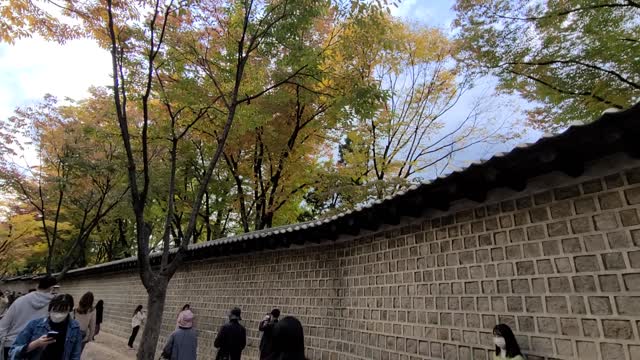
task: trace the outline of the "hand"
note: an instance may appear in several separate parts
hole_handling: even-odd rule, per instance
[[[28,346],[28,352],[38,348],[43,348],[47,346],[56,342],[55,338],[51,338],[46,335],[42,336],[36,340],[32,341]]]
[[[271,320],[271,316],[270,315],[266,315],[264,319],[262,320],[265,321],[269,321]]]

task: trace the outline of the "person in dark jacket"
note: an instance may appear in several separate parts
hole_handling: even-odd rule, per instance
[[[260,360],[267,360],[272,353],[272,334],[274,326],[277,324],[280,314],[280,309],[273,309],[261,322],[259,326],[259,331],[263,332],[260,344]]]
[[[281,320],[274,326],[272,339],[273,349],[273,353],[267,360],[308,360],[305,356],[304,335],[303,327],[299,320],[294,317],[288,316]]]
[[[237,307],[232,309],[229,315],[229,322],[220,328],[215,340],[214,346],[219,349],[215,360],[241,360],[241,354],[246,345],[246,330],[239,322],[241,320],[241,310]]]
[[[95,341],[95,336],[99,334],[100,330],[101,323],[103,322],[104,302],[103,300],[99,300],[96,305],[95,307],[96,315],[96,323],[95,328],[94,339]]]

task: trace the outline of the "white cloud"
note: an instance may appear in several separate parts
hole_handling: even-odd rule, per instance
[[[15,107],[28,105],[38,101],[48,92],[60,98],[69,97],[77,99],[85,97],[90,86],[108,85],[110,81],[110,72],[111,66],[109,53],[90,40],[75,40],[63,45],[46,41],[40,38],[18,40],[14,45],[0,44],[0,117],[2,121],[12,114]]]

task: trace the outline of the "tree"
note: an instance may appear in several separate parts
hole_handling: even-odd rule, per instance
[[[438,175],[455,162],[457,154],[477,144],[484,144],[507,138],[509,134],[485,112],[486,108],[478,103],[461,119],[454,118],[449,114],[463,95],[471,88],[473,78],[455,60],[458,50],[455,42],[451,41],[439,30],[423,26],[412,26],[386,17],[365,19],[370,23],[356,31],[350,31],[344,43],[350,45],[342,50],[340,61],[355,66],[365,81],[376,86],[377,96],[369,97],[372,104],[365,104],[345,123],[342,141],[332,176],[325,176],[333,182],[328,185],[320,184],[305,200],[327,210],[338,207],[353,207],[373,199],[381,199],[426,176]]]
[[[113,94],[117,118],[127,160],[131,199],[136,226],[137,255],[141,280],[148,293],[148,321],[138,355],[139,359],[154,359],[168,283],[184,260],[189,244],[193,241],[204,196],[221,157],[228,136],[238,112],[248,108],[250,103],[296,77],[302,76],[305,64],[258,82],[253,74],[288,56],[284,49],[296,42],[294,30],[311,26],[313,19],[328,9],[329,2],[317,0],[293,1],[288,0],[227,2],[209,1],[180,4],[172,2],[139,2],[135,11],[127,3],[115,3],[108,0],[106,14],[108,35],[105,42],[111,50],[113,69]],[[216,139],[215,151],[208,156],[203,177],[192,197],[187,219],[180,229],[182,236],[174,256],[170,256],[172,228],[176,228],[175,217],[176,176],[178,169],[178,150],[193,128],[203,119],[207,120]],[[159,270],[154,269],[151,264],[150,243],[152,228],[148,215],[152,168],[149,131],[151,125],[164,131],[167,155],[168,180],[165,184],[167,198],[161,237],[162,249]],[[186,85],[197,88],[205,103],[190,104],[178,95]],[[129,101],[136,101],[141,112],[135,118],[128,107]],[[98,38],[103,28],[93,25],[94,17],[87,21]],[[73,10],[85,14],[95,13],[95,7]]]
[[[602,111],[609,108],[623,109],[632,105],[640,97],[640,64],[637,60],[640,56],[640,25],[637,20],[640,16],[640,2],[628,0],[595,1],[587,0],[557,1],[501,0],[458,0],[455,7],[457,14],[456,24],[463,49],[461,56],[468,65],[475,68],[482,74],[491,74],[498,77],[501,89],[508,92],[516,92],[536,105],[528,113],[529,122],[540,128],[555,128],[571,122],[597,118]]]
[[[38,214],[46,247],[45,271],[50,274],[56,273],[61,279],[72,266],[86,264],[85,255],[89,238],[100,222],[122,199],[127,190],[118,171],[118,150],[103,129],[104,113],[100,113],[97,117],[83,110],[88,107],[61,106],[53,96],[46,96],[43,102],[37,106],[17,109],[16,114],[0,128],[5,137],[12,139],[13,148],[0,158],[1,178],[6,188],[11,189],[17,198]],[[28,149],[36,149],[38,157],[35,162],[17,154],[16,150],[24,153]]]
[[[0,276],[4,276],[24,271],[31,258],[39,258],[46,255],[46,249],[43,245],[42,241],[42,228],[37,218],[38,214],[27,205],[21,203],[14,198],[9,201],[3,201],[0,205],[0,248]],[[43,269],[32,269],[38,272]]]

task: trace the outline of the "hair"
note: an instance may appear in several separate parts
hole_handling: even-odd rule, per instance
[[[91,311],[93,308],[94,297],[92,292],[87,292],[80,298],[77,310],[77,312],[81,314],[85,314]]]
[[[190,309],[190,304],[185,304],[182,309],[181,311],[186,311],[184,310]]]
[[[274,317],[279,318],[279,317],[281,313],[279,309],[275,308],[271,311],[272,312],[270,314]]]
[[[53,277],[49,275],[45,276],[39,280],[38,289],[39,290],[46,290],[51,288],[56,285],[58,284],[57,280]]]
[[[29,293],[36,291],[36,289],[34,288],[32,288],[28,290],[28,294]]]
[[[133,314],[135,316],[138,312],[142,311],[143,307],[142,305],[138,305],[135,310]]]
[[[273,348],[275,355],[274,359],[283,360],[306,360],[305,356],[304,333],[302,325],[299,320],[291,316],[285,317],[276,324],[273,330],[273,335],[272,339],[273,343]]]
[[[59,294],[54,297],[50,302],[48,308],[49,312],[61,312],[65,311],[70,312],[74,307],[74,300],[72,296],[68,294]]]
[[[505,346],[506,356],[509,358],[515,357],[522,354],[520,348],[514,335],[511,329],[508,325],[504,324],[499,324],[494,327],[493,332],[494,335],[501,336],[505,339]],[[496,355],[500,355],[501,349],[496,345]]]
[[[104,302],[103,300],[99,300],[96,304],[95,308],[103,308],[104,306]]]

